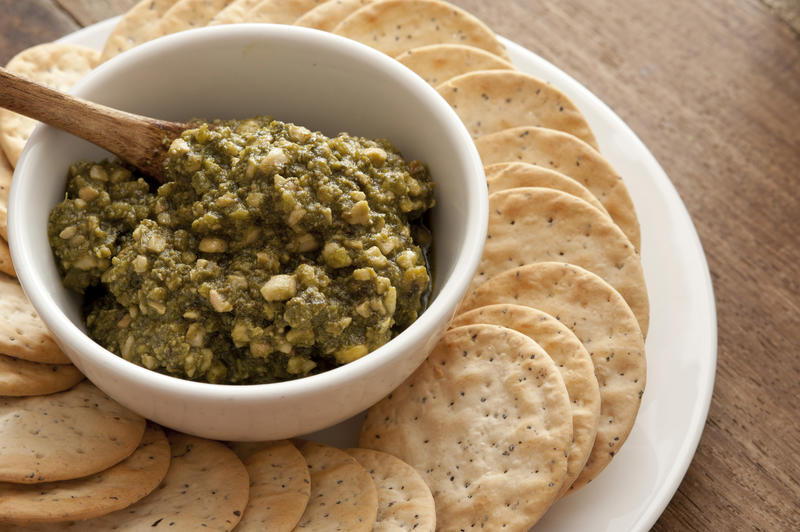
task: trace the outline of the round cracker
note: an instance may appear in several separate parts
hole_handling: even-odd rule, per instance
[[[645,386],[646,376],[645,345],[636,318],[623,298],[606,282],[596,275],[574,265],[550,262],[533,264],[507,271],[489,280],[465,299],[462,307],[466,310],[493,304],[518,304],[534,307],[550,314],[570,328],[582,342],[591,355],[601,394],[601,412],[595,444],[583,470],[570,488],[571,492],[587,484],[605,468],[624,443],[634,424]]]
[[[479,48],[458,44],[435,44],[407,50],[395,58],[416,73],[431,85],[435,87],[457,76],[479,70],[513,70],[514,66],[509,62],[493,54]]]
[[[646,336],[649,319],[649,300],[640,258],[633,246],[615,223],[606,215],[582,200],[558,190],[536,187],[510,189],[494,193],[489,198],[489,218],[487,239],[479,265],[467,293],[472,292],[486,280],[500,273],[526,264],[556,260],[577,265],[598,275],[614,287],[623,297],[637,317],[641,329]]]
[[[334,28],[334,33],[356,40],[394,57],[410,49],[432,44],[450,43],[465,44],[486,50],[505,59],[509,59],[506,50],[487,26],[474,16],[455,6],[436,0],[385,0],[365,6],[350,15]]]
[[[107,39],[101,55],[101,61],[105,61],[116,55],[136,46],[157,37],[156,31],[160,18],[175,4],[177,0],[141,0],[122,16]]]
[[[483,323],[504,326],[522,333],[534,340],[544,349],[557,365],[565,384],[570,400],[573,425],[573,438],[569,448],[566,477],[561,489],[561,496],[565,493],[584,467],[594,443],[600,415],[600,393],[591,357],[579,339],[564,325],[550,315],[537,309],[520,305],[502,304],[480,307],[456,316],[451,323],[452,327]]]
[[[42,364],[6,356],[0,354],[0,396],[24,396],[45,395],[60,392],[71,388],[85,377],[72,364]]]
[[[334,28],[348,16],[362,7],[375,1],[376,0],[328,0],[311,9],[296,20],[294,24],[300,26],[331,32]]]
[[[578,181],[593,193],[603,205],[608,213],[638,250],[641,246],[639,225],[632,199],[622,179],[607,160],[602,157],[594,148],[577,138],[564,132],[534,127],[519,127],[490,134],[474,139],[484,165],[505,162],[520,161],[556,170]]]
[[[90,530],[113,530],[121,532],[140,532],[144,530],[207,531],[228,532],[236,526],[246,505],[248,496],[248,476],[244,465],[230,449],[220,442],[202,439],[184,434],[170,432],[168,436],[171,452],[171,460],[164,481],[147,496],[124,509],[93,519],[62,524],[36,525],[27,530],[31,532],[47,532],[59,530],[85,531]]]
[[[536,522],[556,499],[566,474],[567,452],[572,436],[572,422],[568,395],[562,378],[555,364],[539,345],[523,334],[503,327],[482,324],[455,328],[445,333],[428,358],[409,378],[387,397],[369,409],[360,433],[359,446],[384,451],[403,460],[420,472],[432,492],[436,505],[437,527],[443,530],[500,529],[526,530]]]
[[[378,496],[378,509],[374,532],[398,532],[403,531],[434,532],[436,523],[434,501],[430,490],[420,475],[414,468],[392,455],[371,449],[351,448],[345,451],[355,458],[370,475],[376,487]]]
[[[567,132],[597,149],[597,142],[584,116],[566,94],[550,84],[529,74],[513,70],[480,70],[455,77],[437,86],[437,91],[453,108],[474,138],[519,126],[537,126]]]
[[[0,273],[0,316],[4,317],[0,321],[0,353],[34,362],[53,364],[71,364],[70,360],[58,347],[45,326],[23,292],[18,281]]]
[[[7,206],[0,199],[0,237],[7,242],[8,241],[7,224]],[[3,155],[1,151],[0,155]],[[10,255],[10,249],[9,251],[9,257]]]
[[[6,241],[0,239],[0,272],[1,272],[9,276],[16,277],[16,272],[14,268],[11,256],[9,247]]]
[[[232,447],[246,467],[250,481],[250,494],[247,506],[237,527],[237,531],[259,531],[268,530],[276,532],[293,530],[307,506],[310,494],[310,476],[305,459],[293,444],[285,440],[266,443],[257,450],[249,449],[242,454],[238,453],[236,444]]]
[[[311,480],[311,492],[309,502],[295,530],[309,529],[314,530],[372,531],[377,513],[377,492],[369,474],[355,459],[340,449],[312,441],[300,441],[297,446],[307,462]]]
[[[8,71],[58,90],[67,91],[80,79],[99,63],[100,51],[81,45],[61,42],[51,42],[25,49],[12,58],[6,66]],[[0,144],[10,163],[15,166],[27,140],[38,122],[29,118],[0,107]]]
[[[0,398],[0,481],[23,483],[37,483],[73,479],[94,474],[110,467],[128,457],[140,443],[145,427],[144,419],[123,407],[86,380],[67,391],[45,396],[14,398]]]
[[[216,14],[208,24],[211,25],[241,23],[247,22],[247,13],[254,7],[259,4],[262,0],[234,0]]]
[[[1,148],[0,151],[0,236],[8,242],[7,221],[7,215],[9,194],[13,172],[13,168]]]
[[[497,163],[484,167],[489,194],[503,190],[525,187],[540,187],[556,189],[582,199],[604,213],[608,214],[604,207],[588,189],[575,180],[557,171],[521,162],[508,162],[504,163]]]
[[[0,522],[22,525],[89,519],[122,509],[140,500],[154,490],[165,476],[170,462],[170,446],[161,428],[149,424],[139,445],[131,455],[117,465],[88,477],[34,485],[4,484],[0,488]]]
[[[247,13],[247,22],[283,24],[293,24],[298,18],[311,9],[320,4],[324,0],[263,0]]]
[[[195,28],[204,27],[219,13],[230,4],[232,0],[179,0],[164,13],[154,28],[155,37],[166,35]]]

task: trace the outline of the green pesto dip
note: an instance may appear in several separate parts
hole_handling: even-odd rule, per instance
[[[149,369],[190,380],[235,384],[265,383],[302,377],[348,363],[381,346],[414,321],[423,310],[432,285],[426,255],[431,238],[421,221],[433,204],[433,183],[425,166],[417,161],[406,162],[389,142],[342,135],[331,138],[303,127],[263,118],[217,122],[188,130],[171,143],[165,165],[165,183],[155,191],[131,169],[118,161],[80,162],[70,167],[65,200],[51,211],[48,228],[50,242],[66,287],[83,294],[85,319],[90,336],[113,353]]]

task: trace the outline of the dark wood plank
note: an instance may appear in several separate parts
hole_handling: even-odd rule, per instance
[[[75,30],[79,29],[79,25],[66,13],[61,10],[53,0],[0,0],[0,64],[4,65],[16,54],[24,49],[37,44],[53,40]]]
[[[68,12],[81,26],[87,26],[125,12],[138,2],[138,0],[56,0],[64,10]]]

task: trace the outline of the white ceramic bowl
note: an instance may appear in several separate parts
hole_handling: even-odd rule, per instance
[[[258,115],[270,115],[333,135],[343,130],[355,135],[389,138],[405,156],[427,162],[436,183],[436,206],[433,213],[435,288],[428,308],[417,321],[383,347],[356,361],[322,374],[288,382],[245,386],[215,385],[182,380],[146,370],[108,352],[86,336],[77,296],[63,288],[47,239],[46,226],[49,210],[63,198],[68,164],[81,159],[98,160],[108,156],[102,149],[45,125],[35,130],[16,168],[10,199],[9,231],[13,260],[24,290],[66,354],[92,382],[128,408],[165,426],[208,438],[234,440],[283,439],[328,427],[360,412],[391,391],[421,363],[447,325],[476,268],[487,230],[487,193],[480,160],[469,135],[456,115],[429,85],[394,60],[363,45],[330,34],[297,27],[254,24],[205,28],[177,34],[142,45],[101,65],[74,88],[74,95],[139,114],[171,120],[194,118],[242,118]]]

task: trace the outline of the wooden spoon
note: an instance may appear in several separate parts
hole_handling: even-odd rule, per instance
[[[0,67],[0,106],[63,130],[98,145],[132,165],[157,182],[164,183],[163,164],[170,142],[188,128],[190,124],[163,121],[118,110],[80,99],[17,76]]]

